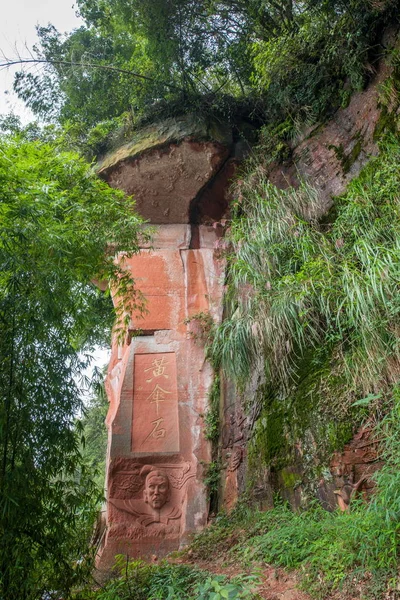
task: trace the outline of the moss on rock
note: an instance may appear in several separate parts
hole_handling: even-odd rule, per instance
[[[255,478],[266,468],[276,474],[276,481],[279,489],[286,493],[295,490],[302,482],[303,476],[312,490],[314,483],[319,479],[322,471],[327,470],[331,456],[335,451],[340,450],[349,442],[360,421],[355,413],[350,416],[345,412],[341,415],[330,413],[321,383],[325,380],[331,369],[330,357],[317,355],[313,352],[308,352],[298,363],[298,380],[286,397],[282,398],[274,397],[270,389],[264,394],[263,408],[255,426],[254,433],[249,445],[249,476]],[[335,385],[341,385],[338,380]]]
[[[98,174],[101,174],[116,166],[119,163],[128,159],[132,159],[150,151],[160,148],[172,143],[178,143],[188,138],[194,139],[197,141],[214,141],[225,145],[230,146],[232,142],[232,133],[230,127],[224,125],[213,121],[200,118],[192,114],[188,114],[183,116],[175,118],[170,118],[160,122],[152,124],[136,131],[132,135],[130,141],[114,150],[110,151],[102,158],[98,162],[95,169]]]

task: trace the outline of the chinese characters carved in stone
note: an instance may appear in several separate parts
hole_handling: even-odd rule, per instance
[[[142,453],[179,452],[178,398],[176,368],[176,358],[174,353],[159,353],[157,354],[139,354],[135,355],[134,371],[133,421],[132,426],[132,451]]]

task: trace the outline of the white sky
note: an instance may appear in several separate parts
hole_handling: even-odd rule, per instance
[[[79,26],[81,22],[76,16],[73,0],[6,0],[2,5],[0,24],[0,53],[9,58],[15,58],[18,54],[24,57],[29,55],[26,47],[30,48],[37,41],[35,25],[39,24],[43,26],[52,23],[60,32],[67,32]],[[0,114],[7,114],[12,111],[19,115],[26,124],[33,116],[25,107],[24,103],[20,101],[12,91],[14,73],[18,70],[18,67],[0,71]]]

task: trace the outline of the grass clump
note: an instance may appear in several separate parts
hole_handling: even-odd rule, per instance
[[[332,367],[340,364],[346,391],[358,389],[369,392],[373,381],[378,381],[385,376],[393,380],[399,371],[392,368],[399,362],[398,323],[400,307],[397,291],[399,282],[400,234],[399,169],[400,141],[393,137],[385,142],[380,156],[372,160],[359,177],[350,184],[347,193],[336,200],[337,218],[331,226],[320,226],[314,215],[318,208],[317,193],[304,183],[299,189],[279,190],[264,177],[262,172],[251,175],[237,186],[238,200],[230,234],[233,251],[231,255],[227,307],[229,316],[215,333],[212,350],[221,359],[224,369],[239,380],[246,380],[260,353],[264,356],[267,375],[283,389],[290,385],[298,364],[298,359],[308,348],[327,349],[332,360]]]

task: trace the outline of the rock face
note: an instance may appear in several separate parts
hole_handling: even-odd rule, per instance
[[[217,240],[223,228],[217,224],[226,214],[229,204],[228,186],[242,152],[225,128],[189,116],[154,125],[142,130],[128,143],[104,157],[97,165],[97,172],[112,186],[134,195],[139,213],[149,221],[154,233],[151,246],[144,246],[139,254],[125,261],[146,301],[147,314],[131,314],[130,335],[122,342],[114,338],[107,380],[107,390],[110,402],[107,423],[109,433],[107,471],[107,528],[100,547],[99,570],[109,571],[117,553],[137,557],[162,556],[186,542],[191,534],[204,527],[208,514],[208,502],[203,480],[203,464],[211,461],[211,449],[203,434],[203,419],[208,407],[208,394],[214,375],[204,356],[204,350],[193,332],[193,323],[204,323],[210,315],[215,322],[221,321],[225,264],[219,257]],[[350,179],[357,175],[370,156],[377,153],[376,140],[380,125],[379,85],[388,73],[383,67],[368,89],[352,98],[348,107],[337,112],[328,124],[308,132],[292,151],[292,161],[284,165],[273,165],[269,179],[279,187],[296,186],[302,176],[319,189],[321,215],[330,208],[333,195],[341,193]],[[293,455],[278,470],[261,455],[257,457],[257,472],[252,472],[248,457],[250,442],[262,417],[262,391],[265,380],[261,364],[241,397],[232,382],[221,380],[221,432],[218,451],[222,466],[220,505],[230,509],[251,483],[254,498],[265,508],[272,504],[274,491],[278,491],[295,507],[300,505],[306,484],[303,467],[304,439],[296,441]],[[331,509],[338,505],[345,510],[352,496],[359,491],[367,493],[376,460],[373,447],[363,431],[326,466],[330,476],[320,481],[317,493],[324,507]],[[244,409],[246,396],[254,399],[250,414]],[[311,450],[316,441],[309,436],[308,445]]]
[[[226,169],[223,173],[224,185],[217,185],[215,177],[228,160],[231,152],[231,140],[214,133],[212,138],[200,140],[198,129],[191,136],[183,125],[171,132],[166,124],[163,128],[164,133],[157,144],[154,137],[143,135],[139,148],[133,143],[108,156],[99,165],[99,172],[110,184],[135,195],[139,212],[154,225],[151,247],[144,247],[139,254],[125,261],[146,301],[146,314],[131,314],[130,334],[123,343],[114,338],[107,379],[107,389],[110,405],[106,423],[109,432],[106,488],[107,500],[107,528],[101,544],[98,567],[103,573],[111,569],[116,553],[136,557],[162,556],[179,547],[193,533],[204,527],[208,514],[208,501],[202,478],[204,463],[210,462],[210,447],[203,434],[203,417],[207,410],[208,392],[213,380],[213,370],[205,360],[203,347],[191,333],[191,319],[206,314],[218,322],[222,316],[224,265],[214,251],[218,228],[191,221],[191,205],[202,205],[202,191],[206,192],[206,206],[221,217],[226,205]]]
[[[189,117],[182,117],[178,119],[170,119],[156,126],[149,127],[141,131],[136,139],[106,156],[98,165],[98,172],[111,186],[122,190],[135,197],[138,212],[152,223],[159,224],[187,224],[191,222],[192,204],[196,204],[200,196],[213,182],[214,178],[225,164],[231,154],[232,138],[230,131]],[[216,202],[217,206],[223,199],[224,191]]]
[[[376,76],[366,90],[354,94],[346,108],[338,110],[326,125],[313,127],[302,140],[294,145],[291,163],[284,165],[275,165],[270,174],[270,180],[281,189],[291,185],[297,187],[300,178],[307,180],[317,188],[321,202],[318,216],[323,215],[332,205],[332,196],[343,194],[348,182],[358,175],[371,156],[377,154],[378,150],[376,142],[379,135],[381,110],[379,106],[380,85],[390,73],[388,67],[382,64]]]
[[[223,381],[222,402],[223,426],[220,439],[220,454],[222,469],[220,496],[221,505],[232,508],[241,494],[249,490],[262,509],[272,506],[274,493],[278,493],[296,509],[310,497],[310,485],[306,469],[313,465],[321,466],[316,456],[319,440],[308,429],[304,433],[304,439],[295,439],[283,465],[280,459],[277,467],[273,458],[264,456],[262,452],[250,458],[251,442],[263,427],[263,388],[266,384],[262,363],[254,372],[242,395],[230,381]],[[284,164],[272,164],[268,173],[270,181],[282,189],[292,186],[297,187],[301,178],[307,181],[318,191],[319,202],[314,217],[322,217],[332,207],[332,197],[345,191],[347,184],[358,175],[370,158],[378,153],[377,142],[385,126],[385,113],[380,104],[381,85],[390,74],[390,68],[383,63],[366,90],[353,95],[347,107],[338,110],[328,122],[304,133],[301,139],[294,143],[291,149],[291,159]],[[345,511],[352,496],[357,492],[367,496],[372,487],[371,476],[379,465],[374,445],[363,429],[355,433],[353,440],[329,462],[325,460],[325,474],[312,490],[312,494],[317,496],[324,507],[331,510],[338,506]],[[281,424],[275,422],[273,430],[269,432],[270,442]],[[245,410],[247,398],[251,398],[251,412]]]

